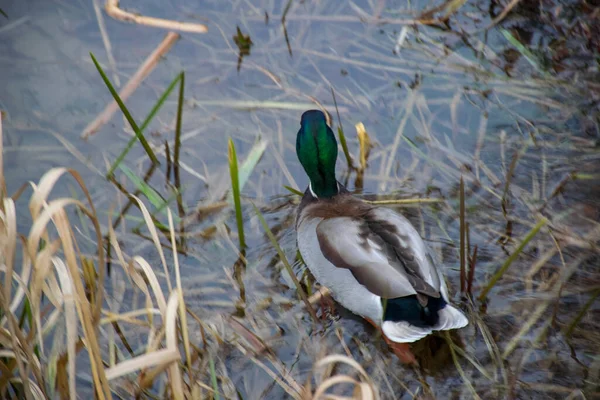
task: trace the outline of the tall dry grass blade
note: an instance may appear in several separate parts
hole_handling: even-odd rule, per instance
[[[63,174],[68,173],[75,179],[87,200],[89,206],[89,210],[80,202],[76,203],[80,211],[84,213],[92,222],[96,236],[95,238],[98,261],[98,281],[103,282],[105,275],[105,260],[102,233],[98,219],[96,210],[89,192],[80,174],[76,171],[72,169],[60,168],[54,168],[46,173],[40,180],[39,185],[33,185],[34,189],[34,195],[32,195],[29,206],[32,217],[34,222],[39,215],[42,206],[45,202],[56,182]],[[97,303],[94,309],[93,319],[97,321],[100,317],[103,295],[103,289],[100,285],[96,294]],[[43,235],[46,239],[48,235]]]
[[[22,349],[26,350],[27,347],[25,339],[18,327],[18,322],[12,313],[7,313],[9,339],[13,349],[14,359],[15,359],[23,387],[24,394],[27,400],[33,399],[33,398],[28,375],[29,367],[26,368],[21,354],[16,353],[17,349]],[[4,298],[4,293],[0,290],[0,305],[8,305],[9,299]]]
[[[103,293],[103,288],[100,284],[95,296],[97,302],[93,305],[88,301],[76,255],[80,253],[76,243],[64,208],[70,205],[75,205],[92,220],[96,234],[98,261],[98,281],[104,281],[104,255],[102,245],[102,237],[94,206],[83,181],[77,172],[63,168],[57,168],[51,170],[43,176],[38,185],[33,185],[34,193],[30,202],[30,210],[33,222],[27,241],[26,251],[33,261],[38,260],[35,255],[40,247],[42,237],[44,237],[44,243],[48,243],[47,226],[51,219],[57,231],[68,270],[75,288],[76,304],[79,317],[86,341],[96,393],[100,399],[111,398],[111,393],[104,372],[98,341],[97,323],[99,319]],[[74,199],[58,199],[46,204],[46,199],[59,177],[68,172],[76,179],[88,201],[90,210],[86,208],[84,204]]]
[[[359,157],[360,171],[363,172],[367,169],[367,163],[369,156],[370,150],[372,146],[370,138],[362,122],[358,122],[355,126],[357,133],[358,140],[359,144]]]
[[[544,217],[538,222],[527,234],[516,249],[514,251],[506,260],[500,268],[492,277],[486,286],[482,291],[478,298],[480,301],[484,301],[486,297],[489,292],[510,266],[512,263],[518,256],[529,242],[539,231],[542,227],[548,223],[548,219]]]
[[[467,387],[473,399],[481,399],[477,393],[473,385],[469,379],[466,375],[462,367],[461,366],[453,346],[454,344],[450,335],[449,331],[444,331],[444,336],[448,344],[453,362],[461,377],[463,381]]]
[[[3,170],[4,172],[3,165],[3,125],[2,121],[3,117],[3,113],[1,109],[0,112],[0,199],[3,199],[6,195],[6,185]]]
[[[55,267],[61,284],[62,298],[64,305],[67,334],[66,340],[68,360],[68,365],[69,391],[71,399],[76,399],[76,344],[78,340],[75,301],[72,281],[65,264],[61,259],[54,257],[53,262]]]
[[[178,334],[177,327],[177,316],[179,309],[179,301],[183,296],[177,288],[176,290],[172,292],[169,298],[164,319],[166,342],[166,348],[178,352],[178,343],[177,338]],[[184,383],[178,363],[179,359],[176,361],[172,361],[168,370],[169,378],[169,382],[171,386],[173,397],[177,400],[184,400],[184,390],[183,392]]]
[[[151,303],[150,293],[148,288],[144,279],[139,272],[135,269],[131,263],[126,262],[120,247],[115,231],[111,224],[107,225],[109,231],[108,236],[111,247],[115,250],[115,254],[127,277],[128,278],[135,283],[136,286],[144,293],[146,300],[146,305],[148,309],[152,308]]]
[[[108,399],[112,397],[105,374],[101,357],[97,333],[97,327],[91,305],[87,298],[85,290],[83,286],[76,255],[78,253],[75,247],[69,222],[64,208],[69,205],[74,204],[85,210],[84,205],[75,199],[59,199],[50,202],[34,221],[28,238],[27,249],[30,255],[34,255],[39,247],[41,236],[45,233],[48,223],[52,220],[59,236],[69,273],[75,286],[76,305],[80,320],[82,324],[87,346],[95,389],[99,399]]]
[[[188,369],[188,374],[192,375],[192,361],[188,328],[187,319],[187,315],[183,292],[179,262],[178,256],[176,251],[172,251],[175,274],[177,291],[180,297],[179,302],[179,316],[181,323],[181,330]],[[176,242],[172,214],[169,208],[168,210],[168,219],[171,243],[173,249],[176,249]]]
[[[155,296],[158,307],[161,313],[161,315],[165,315],[166,307],[166,301],[159,282],[152,268],[148,262],[143,258],[139,256],[135,256],[133,259],[134,263],[138,265],[144,273],[145,277],[149,284],[151,289]]]
[[[119,76],[117,70],[116,62],[113,55],[111,42],[108,36],[104,19],[100,6],[100,0],[93,0],[92,2],[98,25],[99,29],[105,49],[111,71],[115,82],[117,87],[121,85]]]
[[[16,247],[17,231],[16,210],[15,205],[13,200],[9,198],[3,198],[3,206],[0,212],[0,228],[2,228],[2,236],[4,240],[0,249],[2,252],[3,262],[6,267],[4,283],[4,298],[10,301],[11,297],[12,284],[14,269],[14,260]],[[20,302],[24,294],[23,285],[19,285],[20,290],[15,297],[17,305]],[[15,312],[15,309],[11,306],[2,310],[5,312]],[[2,318],[0,321],[0,328],[2,325]],[[0,142],[0,152],[2,146]],[[23,282],[27,282],[26,278]]]
[[[392,144],[389,148],[389,155],[383,171],[383,176],[390,177],[393,168],[394,162],[401,139],[408,140],[404,135],[404,130],[407,123],[413,112],[414,106],[418,96],[418,90],[411,90],[408,95],[406,106],[404,108],[404,114],[399,124]],[[380,190],[384,191],[387,185],[387,181],[383,181],[380,185]]]
[[[152,238],[153,243],[157,250],[163,267],[163,271],[166,279],[169,292],[172,291],[172,286],[170,278],[169,270],[164,253],[163,248],[161,243],[155,226],[151,216],[144,204],[138,197],[132,196],[134,200],[138,203],[138,206],[141,211],[145,221],[148,229]]]
[[[305,304],[305,305],[315,324],[318,323],[318,318],[309,301],[308,297],[297,278],[294,272],[276,238],[270,229],[260,210],[253,204],[253,208],[261,223],[265,232],[271,241],[277,252],[285,268],[296,287],[299,296]]]
[[[347,375],[339,375],[328,378],[318,385],[312,398],[315,400],[321,399],[329,388],[340,383],[351,383],[355,388],[354,398],[378,400],[380,397],[377,389],[371,378],[357,361],[347,356],[339,354],[335,354],[324,357],[315,364],[314,369],[316,372],[326,367],[332,367],[339,363],[348,365],[361,376],[361,381],[356,380]],[[357,388],[359,394],[355,393]],[[330,399],[330,396],[325,397]]]
[[[108,380],[113,380],[136,371],[158,365],[164,365],[179,361],[181,357],[177,350],[169,349],[160,349],[122,362],[113,367],[106,369],[106,375]]]
[[[335,95],[335,92],[332,86],[331,91],[338,120],[338,126],[337,130],[341,146],[346,159],[347,163],[349,169],[354,169],[353,161],[351,156],[349,152],[342,124]]]

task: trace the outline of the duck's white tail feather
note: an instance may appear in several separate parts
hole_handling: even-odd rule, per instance
[[[382,332],[391,340],[400,343],[408,343],[417,341],[428,335],[432,332],[432,328],[425,328],[417,327],[405,321],[384,321],[382,325]]]
[[[438,323],[434,326],[433,330],[445,330],[458,329],[468,325],[468,320],[464,314],[460,310],[453,306],[448,303],[444,308],[438,311],[439,318]]]
[[[462,328],[468,324],[468,320],[462,312],[448,303],[444,308],[438,311],[439,319],[438,323],[434,326],[430,328],[414,326],[405,321],[384,321],[382,325],[383,333],[392,341],[400,343],[410,343],[419,340],[435,331],[448,330]]]

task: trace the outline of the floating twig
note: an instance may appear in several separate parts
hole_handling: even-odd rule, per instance
[[[118,20],[137,23],[138,24],[167,29],[189,32],[196,33],[206,33],[208,30],[207,26],[203,24],[182,22],[134,14],[123,10],[119,8],[119,0],[107,0],[105,7],[107,14],[113,18]]]

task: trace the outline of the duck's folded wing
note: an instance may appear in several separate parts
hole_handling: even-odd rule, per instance
[[[445,283],[434,263],[432,259],[430,251],[417,231],[409,221],[403,216],[390,209],[382,207],[372,208],[369,221],[374,221],[374,225],[382,224],[381,230],[373,229],[377,232],[381,232],[386,242],[390,244],[403,264],[409,271],[409,273],[414,274],[430,287],[437,291],[446,292]],[[385,232],[389,232],[396,233],[391,235]],[[446,301],[448,295],[444,292]],[[424,291],[421,293],[432,295]]]
[[[321,251],[327,260],[337,267],[349,269],[357,280],[371,292],[383,298],[394,298],[412,295],[419,293],[434,297],[439,297],[439,291],[421,277],[418,272],[420,267],[409,241],[392,237],[397,234],[396,230],[393,225],[367,218],[336,217],[323,220],[318,224],[316,231]]]

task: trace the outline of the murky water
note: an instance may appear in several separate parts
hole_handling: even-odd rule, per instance
[[[478,292],[542,215],[553,218],[552,231],[542,230],[490,294],[486,314],[472,313],[478,319],[461,333],[467,354],[487,369],[487,377],[462,357],[461,364],[479,396],[489,398],[517,396],[564,397],[585,385],[587,366],[598,361],[597,301],[583,318],[570,345],[579,359],[575,360],[562,332],[598,285],[598,175],[597,121],[579,112],[589,99],[576,84],[543,78],[543,72],[518,53],[513,64],[505,53],[514,49],[497,28],[481,32],[492,21],[481,2],[463,7],[453,29],[410,28],[398,52],[394,51],[403,26],[418,11],[432,6],[425,2],[384,1],[336,2],[293,2],[286,24],[292,55],[279,22],[286,2],[148,2],[122,4],[134,12],[209,25],[207,35],[185,33],[126,103],[139,122],[178,72],[186,71],[183,123],[182,171],[183,203],[188,214],[221,198],[228,186],[227,139],[234,138],[240,160],[244,159],[258,138],[269,143],[242,194],[261,209],[290,261],[295,259],[294,198],[282,185],[303,190],[308,181],[295,155],[294,142],[304,104],[316,99],[335,114],[331,92],[333,87],[351,154],[356,158],[359,150],[354,125],[363,122],[374,143],[362,188],[356,188],[356,173],[349,173],[340,151],[339,178],[356,192],[402,197],[432,196],[447,199],[446,203],[401,208],[440,254],[454,294],[458,289],[458,186],[461,175],[465,181],[471,248],[478,247],[474,292]],[[0,21],[0,108],[5,110],[5,171],[10,193],[27,180],[36,181],[49,167],[74,167],[83,175],[97,207],[107,221],[109,209],[123,205],[119,192],[103,177],[107,169],[132,136],[119,112],[89,140],[80,139],[81,132],[111,99],[88,55],[93,52],[114,82],[116,76],[123,85],[164,37],[166,31],[103,18],[117,68],[111,71],[92,2],[14,2],[2,6],[11,19]],[[220,231],[207,240],[198,234],[225,216],[226,225],[236,231],[233,214],[212,215],[188,226],[188,257],[180,257],[188,306],[200,317],[213,322],[232,314],[246,314],[240,320],[268,343],[278,361],[301,384],[306,380],[315,360],[324,354],[350,352],[380,384],[383,398],[409,397],[420,385],[415,373],[398,364],[368,325],[340,309],[315,330],[299,305],[293,286],[248,201],[244,205],[248,245],[246,270],[235,272],[237,239]],[[255,362],[231,346],[217,354],[217,370],[223,377],[224,394],[228,382],[245,398],[286,398],[286,392]],[[451,361],[427,382],[438,397],[473,397]],[[147,130],[151,142],[161,151],[164,141],[174,142],[176,96],[172,97]],[[119,234],[126,252],[156,260],[151,243],[130,232],[137,222],[129,221]],[[142,177],[150,164],[139,145],[126,158],[126,165]],[[238,70],[238,51],[233,40],[238,26],[254,43]],[[149,181],[157,191],[167,195],[163,150],[162,165]],[[492,337],[508,363],[502,368],[488,347]],[[515,153],[518,158],[508,191],[503,190]],[[364,23],[367,14],[389,20],[387,24]],[[140,294],[126,291],[123,309]],[[278,364],[264,356],[255,357],[274,370]],[[298,276],[302,276],[303,265],[293,264]],[[549,253],[548,262],[538,267],[536,263]],[[72,194],[66,184],[57,193]],[[534,30],[532,43],[544,36]],[[506,217],[500,204],[507,198]],[[241,296],[238,274],[246,291]],[[567,178],[574,170],[580,179]],[[481,326],[491,335],[485,340]],[[525,20],[515,16],[514,25]]]

